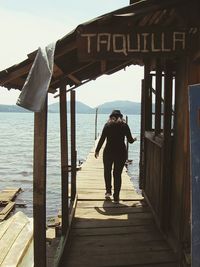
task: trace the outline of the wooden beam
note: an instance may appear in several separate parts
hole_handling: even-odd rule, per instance
[[[102,60],[100,61],[101,67],[101,73],[105,73],[106,72],[106,68],[107,64],[106,65],[106,60]]]
[[[68,52],[72,51],[72,50],[76,49],[76,42],[71,43],[73,44],[69,43],[71,44],[65,44],[64,48],[57,48],[58,45],[56,45],[55,55],[55,59],[57,59],[62,56]],[[38,50],[36,50],[32,52],[27,55],[29,59],[34,60],[34,59],[36,55]]]
[[[5,85],[6,83],[11,81],[15,79],[28,73],[32,65],[38,50],[35,51],[27,55],[30,60],[33,60],[29,64],[27,59],[27,64],[19,69],[16,70],[9,73],[3,78],[1,78],[0,83],[1,86]],[[74,41],[74,43],[67,45],[65,45],[65,47],[59,51],[59,48],[57,53],[57,50],[54,58],[55,60],[62,56],[68,52],[76,48],[76,44]]]
[[[156,95],[155,112],[155,135],[158,135],[160,133],[161,127],[161,108],[162,92],[162,67],[159,61],[157,61],[156,72]]]
[[[82,84],[81,83],[81,81],[77,79],[74,75],[70,74],[68,74],[67,77],[72,80],[72,81],[78,85]]]
[[[23,67],[20,67],[22,68],[15,70],[17,71],[12,71],[12,72],[7,74],[4,78],[1,78],[0,83],[1,86],[4,86],[6,83],[12,81],[10,80],[14,80],[26,74],[28,74],[29,71],[32,65],[32,63],[29,63]]]
[[[53,77],[55,78],[60,77],[64,74],[62,70],[58,67],[59,66],[54,63],[53,70]]]
[[[70,106],[71,124],[71,201],[73,202],[75,198],[76,192],[76,117],[75,98],[75,91],[71,91],[70,94]]]
[[[47,146],[47,98],[44,107],[42,111],[35,113],[34,126],[34,155],[33,178],[33,206],[34,228],[34,266],[37,267],[46,266],[46,168]]]
[[[152,78],[150,74],[150,66],[148,62],[145,63],[144,74],[144,80],[145,94],[144,113],[145,113],[144,118],[145,130],[148,131],[152,129],[152,92],[151,88]]]
[[[163,144],[163,173],[162,190],[161,207],[162,215],[162,219],[161,224],[164,231],[167,231],[168,227],[169,227],[170,209],[171,184],[172,173],[171,162],[171,148],[172,144],[171,135],[171,131],[172,109],[172,84],[173,76],[172,65],[169,61],[166,64],[165,76],[164,87],[164,120],[163,135],[164,139]]]
[[[67,90],[67,92],[71,91],[75,89],[81,85],[82,85],[92,80],[96,80],[96,79],[104,74],[110,74],[110,72],[114,72],[125,67],[126,66],[131,65],[133,60],[131,60],[133,59],[129,60],[121,64],[109,69],[107,69],[105,73],[101,73],[90,78],[78,85],[74,86]],[[61,80],[58,84],[58,82],[55,82],[54,85],[55,87],[55,83],[58,87],[61,83],[61,82],[64,83],[68,81],[66,81],[66,77],[67,76],[63,77],[62,82]],[[86,65],[88,66],[93,64],[97,64],[93,62],[89,64]],[[56,95],[55,94],[54,98],[57,98],[59,95],[60,94]],[[74,73],[77,71],[72,72]],[[79,69],[80,70],[83,68]]]
[[[140,134],[140,161],[139,165],[140,169],[139,178],[139,185],[140,189],[145,189],[145,125],[144,121],[145,117],[145,91],[144,80],[142,80],[141,85],[141,117]]]
[[[61,181],[62,189],[61,187],[62,195],[62,201],[61,199],[62,207],[62,235],[66,235],[69,224],[69,219],[68,198],[68,185],[69,181],[68,168],[68,145],[67,124],[67,106],[66,89],[63,85],[60,89],[60,131],[61,143],[60,141],[61,149]]]

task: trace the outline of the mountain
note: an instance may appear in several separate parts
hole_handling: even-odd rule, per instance
[[[141,104],[136,102],[128,101],[113,101],[111,102],[107,102],[103,104],[98,106],[98,112],[102,114],[110,114],[114,109],[118,109],[120,110],[122,114],[140,114]]]
[[[132,114],[140,114],[140,103],[129,101],[113,101],[111,102],[107,102],[103,104],[98,106],[98,113],[101,114],[109,114],[113,111],[111,110],[117,109],[121,110],[122,114],[127,114],[125,115]],[[88,114],[93,114],[96,112],[96,108],[92,108],[89,106],[81,102],[77,101],[76,104],[76,111],[77,113]],[[24,109],[23,108],[16,105],[0,105],[0,112],[29,112],[28,110]],[[55,103],[48,106],[48,111],[52,113],[58,113],[59,111],[59,102]],[[70,108],[70,104],[68,101],[67,105],[67,109],[69,113]]]
[[[93,114],[95,112],[94,109],[83,103],[78,101],[76,101],[76,111],[77,113],[88,114]],[[49,112],[51,112],[55,113],[59,112],[59,103],[53,103],[55,104],[50,104],[48,107]],[[70,110],[70,104],[71,103],[67,102],[67,112],[71,111]]]
[[[0,104],[0,112],[31,112],[29,111],[28,110],[16,105],[6,105]]]

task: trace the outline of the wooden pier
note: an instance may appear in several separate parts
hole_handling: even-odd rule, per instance
[[[120,266],[161,267],[178,267],[176,256],[156,227],[152,214],[149,208],[145,203],[142,196],[136,193],[128,175],[124,168],[122,179],[122,187],[119,204],[115,204],[112,199],[107,202],[104,197],[105,191],[103,173],[102,155],[101,153],[99,159],[95,159],[94,154],[92,150],[83,166],[81,170],[77,174],[77,184],[78,198],[75,216],[73,220],[69,237],[65,251],[62,266],[73,267],[79,266],[83,267],[90,266]]]

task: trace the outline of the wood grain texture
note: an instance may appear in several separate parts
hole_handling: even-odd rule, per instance
[[[119,266],[123,267],[130,266],[150,267],[154,266],[163,267],[177,267],[176,256],[164,239],[156,226],[151,212],[149,208],[145,203],[142,196],[135,191],[125,168],[122,175],[122,187],[120,195],[120,204],[113,203],[112,197],[109,201],[104,199],[105,189],[103,173],[102,152],[100,154],[99,158],[95,160],[93,149],[81,169],[77,174],[77,180],[78,202],[70,236],[67,247],[64,253],[64,260],[61,266],[74,267],[79,266],[83,267],[90,266]]]

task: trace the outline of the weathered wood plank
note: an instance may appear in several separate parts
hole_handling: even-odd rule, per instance
[[[170,264],[175,262],[174,256],[172,252],[170,251],[162,251],[156,252],[158,251],[145,252],[137,253],[139,252],[133,253],[134,252],[129,253],[119,254],[117,253],[113,255],[108,253],[97,255],[99,254],[83,254],[83,250],[82,252],[79,257],[70,257],[68,261],[68,266],[73,266],[73,267],[77,266],[81,264],[82,267],[85,266],[93,266],[91,267],[98,266],[125,266],[129,265],[130,266],[134,266],[134,264],[149,264],[147,263],[156,264],[168,262]],[[82,256],[81,255],[85,255],[84,257]]]
[[[17,215],[11,222],[9,226],[5,232],[2,235],[0,239],[0,266],[2,264],[8,253],[8,252],[15,242],[17,238],[20,234],[26,224],[29,222],[26,217],[21,217],[19,222],[17,218],[19,217]]]
[[[134,207],[142,207],[143,205],[144,204],[140,202],[142,201],[136,200],[126,201],[121,201],[117,206],[111,201],[99,200],[101,201],[95,200],[94,201],[92,200],[88,201],[84,200],[79,200],[77,206],[79,208],[96,208],[94,207],[103,208],[101,207],[108,208],[108,207],[115,208],[120,208],[122,206],[123,208],[125,204],[125,206]]]
[[[80,218],[76,218],[76,220],[74,223],[73,227],[76,228],[90,228],[109,227],[123,227],[134,226],[149,225],[153,225],[154,223],[153,219],[143,219],[135,218],[131,220],[126,220],[108,219],[105,226],[105,219],[101,219],[97,220],[93,219],[85,218],[84,221]]]
[[[21,263],[21,266],[25,266],[32,265],[33,263],[33,220],[31,219],[26,218],[23,228],[15,240],[12,246],[8,252],[1,266],[19,266]],[[13,228],[11,228],[10,231],[13,232]],[[22,216],[26,217],[22,213],[21,217]],[[18,221],[19,225],[20,221]]]
[[[14,208],[15,206],[15,202],[9,202],[5,207],[2,211],[1,209],[0,216],[0,221],[7,219],[6,218],[9,214]]]
[[[73,219],[72,230],[70,236],[70,246],[66,249],[65,258],[63,266],[74,267],[79,266],[83,267],[89,266],[93,267],[97,266],[122,267],[130,266],[151,267],[155,266],[162,267],[178,267],[175,263],[176,259],[173,252],[163,238],[161,234],[157,229],[152,214],[143,199],[143,197],[134,190],[133,185],[124,167],[122,175],[122,188],[120,194],[120,203],[116,204],[112,200],[106,201],[104,197],[105,191],[102,157],[102,150],[98,161],[94,157],[94,148],[89,155],[86,162],[82,165],[82,169],[77,174],[77,179],[78,201],[74,221]]]
[[[157,233],[157,228],[152,224],[148,225],[140,225],[124,227],[115,227],[109,226],[111,227],[93,228],[73,228],[74,230],[72,234],[74,236],[87,236],[106,235],[116,235],[127,234],[132,233],[130,234],[139,233],[147,233],[149,232],[158,234]]]
[[[21,190],[21,188],[7,188],[3,190],[0,193],[0,206],[1,204],[4,205],[13,200],[14,200],[18,193],[19,194]]]

